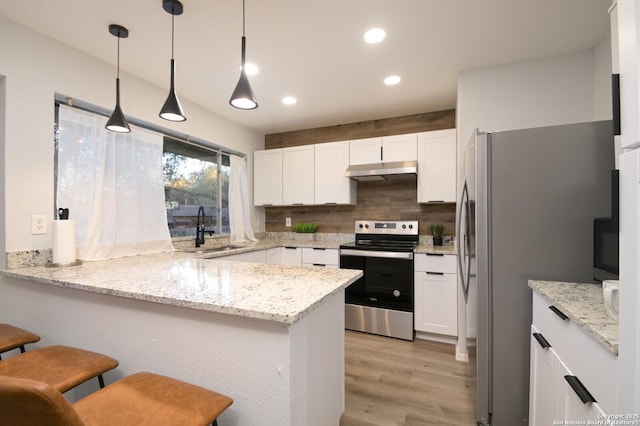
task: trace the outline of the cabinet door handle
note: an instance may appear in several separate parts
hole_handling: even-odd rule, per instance
[[[597,402],[595,399],[581,382],[576,376],[570,375],[565,375],[564,378],[568,383],[584,404],[591,402],[593,403]]]
[[[427,203],[444,203],[444,200],[427,200]]]
[[[429,256],[438,256],[442,257],[445,255],[441,253],[426,253],[428,257]]]
[[[425,270],[426,274],[431,275],[438,275],[442,276],[445,274],[442,272],[432,272],[426,271]]]
[[[562,311],[555,307],[555,306],[552,305],[548,308],[552,311],[562,319],[563,321],[568,319],[568,316],[563,313]]]
[[[552,347],[550,343],[546,340],[542,334],[538,333],[533,333],[533,336],[544,350],[545,349]]]
[[[297,249],[297,247],[289,246],[285,246],[284,248],[288,250],[293,250]]]
[[[314,266],[321,267],[326,267],[326,264],[316,263],[311,264]]]
[[[327,249],[325,248],[313,248],[313,250],[323,251]]]

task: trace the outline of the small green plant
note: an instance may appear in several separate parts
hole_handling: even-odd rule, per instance
[[[444,234],[445,228],[444,224],[436,223],[430,225],[429,228],[431,232],[431,234],[435,237],[440,237]]]
[[[313,223],[297,223],[294,225],[294,229],[296,233],[314,233],[317,231],[318,225]]]

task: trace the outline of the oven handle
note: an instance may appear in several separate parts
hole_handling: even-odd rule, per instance
[[[340,256],[352,256],[369,257],[388,258],[413,260],[413,252],[398,252],[376,251],[365,250],[345,249],[340,249]]]

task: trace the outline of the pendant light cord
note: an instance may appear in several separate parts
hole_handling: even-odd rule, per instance
[[[172,32],[171,49],[171,58],[174,59],[174,27],[175,9],[173,14],[172,12]]]
[[[245,35],[245,0],[243,0],[243,4],[242,2],[243,8],[243,38]]]
[[[118,36],[117,39],[117,77],[119,80],[119,55],[120,57],[119,50],[120,40],[120,36]]]

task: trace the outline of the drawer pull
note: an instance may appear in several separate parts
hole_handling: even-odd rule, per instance
[[[544,338],[542,334],[538,333],[533,333],[533,336],[544,350],[545,349],[552,347],[550,343]]]
[[[313,250],[324,251],[327,249],[325,248],[313,248]]]
[[[562,319],[563,321],[568,319],[568,316],[563,313],[562,311],[555,307],[555,306],[552,305],[548,308],[552,311]]]
[[[288,250],[292,250],[293,248],[293,250],[297,249],[297,247],[289,246],[285,246],[284,248]]]
[[[595,399],[581,382],[576,376],[570,375],[565,375],[564,377],[565,379],[584,404],[597,402]]]
[[[426,271],[426,274],[431,275],[438,275],[442,276],[445,274],[442,272],[432,272]]]
[[[428,257],[429,256],[439,256],[441,257],[445,255],[441,253],[426,253]]]
[[[326,267],[326,264],[316,263],[311,264],[314,266],[321,267]]]

